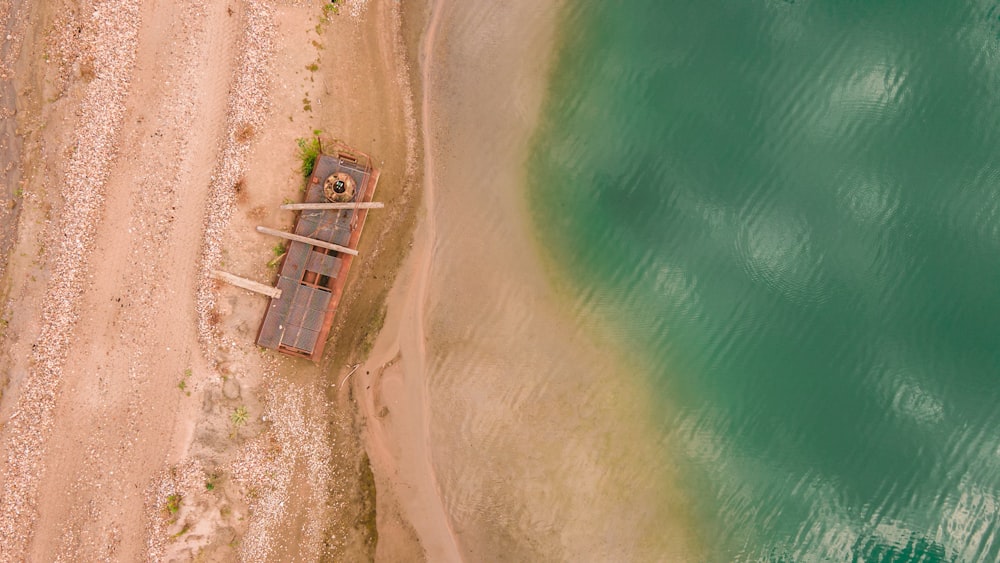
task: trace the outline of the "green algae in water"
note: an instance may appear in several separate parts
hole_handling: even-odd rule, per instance
[[[828,1],[574,3],[566,8],[563,39],[533,151],[529,195],[540,237],[548,242],[562,282],[573,287],[582,302],[617,314],[615,329],[649,359],[649,378],[672,416],[658,422],[672,451],[663,450],[664,463],[680,463],[700,521],[720,560],[972,561],[1000,559],[997,525],[1000,515],[1000,290],[1000,51],[1000,8],[969,1],[851,3]]]

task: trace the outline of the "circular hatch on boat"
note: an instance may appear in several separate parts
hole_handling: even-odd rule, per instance
[[[347,173],[339,172],[328,176],[324,183],[324,194],[327,200],[334,202],[348,202],[354,199],[356,192],[356,184],[353,178]]]

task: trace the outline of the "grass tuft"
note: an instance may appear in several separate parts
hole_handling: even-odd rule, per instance
[[[182,391],[185,391],[187,386],[187,380],[192,374],[191,367],[184,370],[183,376],[178,384],[178,388]],[[190,396],[190,391],[186,393]]]
[[[238,427],[243,425],[247,422],[248,416],[248,412],[246,407],[241,405],[234,410],[230,417],[233,424]]]
[[[180,531],[173,535],[171,539],[176,539],[190,531],[191,527],[191,525],[189,524],[185,524]]]
[[[315,136],[310,138],[300,138],[296,140],[299,148],[299,158],[301,162],[301,171],[304,177],[309,177],[312,173],[314,169],[316,161],[321,151],[321,144],[319,138]]]
[[[180,510],[182,499],[181,495],[176,493],[168,496],[166,500],[165,509],[169,514],[174,515]]]

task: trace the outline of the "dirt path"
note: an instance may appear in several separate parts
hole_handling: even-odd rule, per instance
[[[143,7],[138,49],[138,66],[120,135],[124,149],[109,177],[103,220],[97,229],[93,254],[100,279],[87,288],[80,305],[80,324],[87,329],[74,338],[63,375],[64,393],[55,410],[55,421],[62,427],[51,436],[44,465],[61,469],[48,474],[41,490],[33,553],[41,561],[57,544],[61,553],[95,558],[120,540],[120,555],[142,553],[143,537],[122,532],[145,518],[142,492],[161,462],[176,462],[177,451],[171,454],[184,397],[178,385],[187,369],[206,370],[194,345],[194,302],[192,292],[199,253],[200,225],[205,202],[205,190],[185,188],[208,185],[212,161],[205,159],[222,133],[227,84],[226,73],[203,71],[228,67],[230,57],[227,41],[237,29],[223,5],[200,7],[189,2]],[[158,57],[159,53],[174,53],[173,57]]]
[[[21,190],[21,177],[19,165],[22,147],[21,137],[17,134],[16,113],[16,90],[14,80],[14,68],[21,50],[27,11],[20,1],[4,0],[0,2],[0,280],[5,272],[7,255],[14,242],[19,209],[18,202]]]
[[[263,353],[252,344],[264,299],[207,280],[206,272],[219,267],[267,282],[273,273],[264,266],[274,242],[252,231],[255,224],[281,226],[292,218],[275,207],[299,191],[294,139],[320,128],[381,159],[380,199],[390,204],[387,213],[370,221],[360,248],[365,256],[350,279],[372,278],[342,303],[337,355],[354,356],[374,317],[406,247],[415,211],[409,205],[416,165],[405,65],[398,50],[399,10],[394,2],[354,0],[343,3],[339,17],[320,0],[177,0],[62,0],[39,7],[22,86],[35,107],[30,132],[34,158],[27,172],[23,214],[4,287],[0,329],[0,561],[208,559],[365,558],[373,547],[359,446],[348,413],[336,412],[328,391],[339,378],[318,366]]]
[[[56,555],[81,560],[112,558],[139,559],[146,540],[134,525],[146,521],[143,492],[154,473],[171,457],[184,396],[177,387],[186,369],[203,367],[197,353],[193,293],[201,225],[214,148],[221,134],[231,65],[230,47],[237,26],[225,6],[192,1],[172,3],[100,2],[80,8],[82,58],[84,89],[79,121],[66,129],[79,135],[65,182],[67,186],[67,211],[51,237],[59,242],[47,259],[55,271],[42,299],[20,304],[42,308],[42,323],[31,345],[32,353],[19,399],[2,436],[8,456],[2,474],[8,492],[20,495],[15,503],[4,503],[0,517],[4,530],[3,558],[49,560]],[[89,44],[89,34],[108,40]]]
[[[43,465],[50,430],[56,422],[55,413],[67,358],[73,348],[75,322],[79,316],[79,298],[87,284],[87,257],[93,244],[93,227],[100,220],[106,179],[115,155],[116,134],[125,113],[124,104],[128,93],[129,75],[135,61],[134,41],[138,25],[138,3],[122,2],[116,5],[119,17],[112,21],[100,17],[102,10],[111,9],[110,5],[95,6],[92,28],[87,29],[95,36],[94,77],[83,96],[80,111],[80,124],[76,130],[76,147],[68,167],[65,184],[75,187],[66,194],[66,207],[74,212],[62,217],[56,230],[63,236],[54,239],[52,276],[40,308],[40,330],[31,347],[29,367],[16,408],[4,428],[3,450],[7,455],[1,473],[5,485],[0,512],[0,534],[4,556],[11,559],[21,559],[38,515],[36,501],[40,487],[39,467]]]
[[[2,437],[7,457],[2,474],[10,500],[0,510],[4,559],[50,560],[57,555],[85,561],[112,557],[136,561],[144,551],[145,539],[135,525],[146,521],[144,492],[153,475],[176,454],[184,394],[177,387],[187,368],[205,370],[197,350],[193,292],[206,194],[225,115],[238,15],[220,3],[212,7],[203,2],[151,3],[105,1],[79,7],[81,58],[72,64],[83,83],[78,122],[64,127],[78,136],[65,179],[66,211],[50,234],[56,248],[45,258],[54,272],[39,300],[27,292],[18,313],[30,313],[25,307],[40,307],[42,320],[35,337],[19,341],[22,347],[31,342],[31,362],[14,368],[27,373]]]

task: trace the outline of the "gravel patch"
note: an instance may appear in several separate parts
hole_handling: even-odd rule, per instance
[[[332,454],[331,439],[324,423],[331,416],[322,397],[287,383],[275,383],[266,392],[266,412],[262,418],[268,425],[267,430],[249,442],[241,451],[232,467],[232,475],[245,489],[250,511],[250,523],[241,545],[240,555],[243,561],[268,561],[273,559],[278,538],[276,533],[292,505],[298,507],[307,506],[311,516],[297,548],[303,560],[317,560],[322,550],[324,525],[329,515]],[[295,493],[304,486],[309,492],[304,499]]]
[[[31,364],[16,406],[5,429],[5,438],[1,449],[6,453],[0,475],[4,486],[0,494],[0,552],[11,559],[19,559],[24,552],[36,518],[37,490],[48,433],[52,427],[55,402],[74,327],[78,317],[78,305],[87,279],[89,258],[96,224],[100,218],[110,167],[117,153],[117,140],[136,56],[140,0],[97,0],[83,23],[84,31],[73,39],[79,48],[82,36],[90,44],[94,76],[86,87],[80,110],[73,151],[62,186],[65,209],[71,211],[61,215],[55,228],[52,259],[52,273],[43,305],[40,333],[30,358]]]
[[[210,273],[221,263],[223,238],[236,203],[235,187],[244,174],[252,139],[242,132],[260,129],[269,109],[270,69],[273,61],[276,29],[272,3],[259,0],[244,0],[245,22],[237,48],[238,60],[235,68],[227,110],[227,135],[219,151],[220,157],[210,185],[204,227],[204,252],[200,263],[196,305],[198,316],[199,338],[206,357],[213,357],[221,342],[221,334],[214,321],[217,311],[215,283]]]
[[[167,531],[173,521],[180,519],[188,508],[185,499],[194,497],[195,493],[203,489],[206,478],[205,472],[197,462],[188,461],[178,466],[169,468],[160,473],[152,482],[146,491],[145,509],[148,516],[146,530],[146,561],[164,561],[164,554],[170,537]]]

